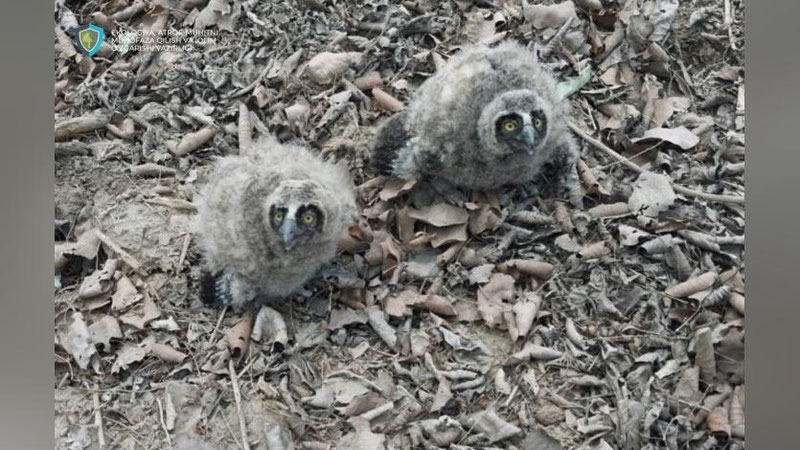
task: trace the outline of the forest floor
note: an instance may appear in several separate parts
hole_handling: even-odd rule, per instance
[[[591,0],[527,2],[519,0],[454,1],[300,0],[282,2],[229,0],[55,0],[55,436],[57,449],[111,448],[194,449],[469,449],[744,449],[744,66],[743,0]],[[571,92],[572,121],[580,132],[585,210],[555,198],[525,198],[513,191],[471,193],[455,205],[422,194],[416,183],[378,177],[369,169],[368,143],[378,124],[407,104],[418,86],[463,46],[512,39],[529,46]],[[193,199],[216,157],[236,153],[249,132],[254,138],[270,132],[283,141],[302,140],[330,159],[347,161],[356,184],[363,217],[342,238],[336,263],[348,277],[317,277],[291,299],[275,307],[284,319],[205,308],[198,299],[199,260],[192,233]],[[91,59],[78,52],[68,32],[90,21],[105,28],[106,42]],[[168,35],[194,37],[193,48],[138,49],[130,38]],[[624,164],[600,146],[622,155]]]

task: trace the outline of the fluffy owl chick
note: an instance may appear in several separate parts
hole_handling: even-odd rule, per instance
[[[404,178],[430,178],[468,189],[493,189],[503,185],[527,183],[548,172],[557,176],[562,180],[543,180],[543,184],[560,181],[573,190],[577,185],[579,195],[578,179],[574,166],[580,153],[567,128],[569,104],[558,96],[556,80],[538,64],[535,56],[521,45],[509,41],[492,48],[481,46],[465,49],[420,86],[411,102],[403,112],[394,115],[380,127],[372,143],[372,163],[379,173]]]
[[[243,306],[258,296],[268,299],[284,298],[298,289],[335,255],[336,247],[341,232],[357,218],[357,210],[353,183],[346,168],[322,161],[302,146],[282,144],[269,137],[254,144],[247,156],[228,156],[219,160],[209,181],[196,202],[198,210],[195,222],[198,244],[206,266],[200,288],[202,302],[212,305]]]

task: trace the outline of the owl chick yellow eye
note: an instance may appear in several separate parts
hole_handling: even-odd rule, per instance
[[[283,221],[284,217],[284,213],[280,211],[276,211],[278,212],[275,212],[274,217],[275,221],[279,223]]]
[[[537,118],[536,118],[533,123],[535,128],[541,128],[543,124],[543,122],[541,119]]]
[[[310,225],[314,223],[315,219],[315,215],[308,213],[302,215],[301,219],[302,223],[306,225]]]
[[[508,121],[504,123],[503,127],[505,131],[510,132],[514,131],[517,129],[517,125],[512,121]]]

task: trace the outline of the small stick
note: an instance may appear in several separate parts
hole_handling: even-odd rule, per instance
[[[131,167],[131,175],[135,177],[141,177],[145,178],[156,177],[174,177],[176,174],[176,169],[171,168],[153,163],[145,163],[137,166]]]
[[[542,59],[546,59],[554,49],[556,45],[560,43],[565,33],[571,24],[573,18],[571,17],[566,20],[566,21],[553,37],[550,40],[546,46],[541,50],[540,55]]]
[[[229,358],[228,363],[230,376],[234,393],[234,397],[236,404],[242,438],[242,442],[244,450],[250,450],[250,446],[248,441],[247,434],[246,424],[243,413],[241,403],[241,394],[239,389],[238,380],[234,366],[233,360]]]
[[[618,161],[625,166],[638,173],[643,173],[644,170],[607,146],[600,141],[592,137],[573,123],[569,122],[570,129],[590,144]],[[693,190],[671,182],[674,190],[687,196],[725,203],[734,203],[745,204],[745,196],[721,195],[711,194]]]
[[[95,382],[92,396],[93,404],[95,411],[95,417],[94,421],[97,428],[98,439],[98,443],[100,448],[105,448],[106,444],[104,434],[102,416],[98,391],[98,386]]]
[[[245,155],[252,145],[252,127],[250,121],[249,110],[244,103],[240,103],[239,107],[238,128],[239,155]]]
[[[733,23],[732,10],[731,0],[724,0],[724,24],[726,25],[731,48],[732,50],[737,51],[738,49],[736,45],[732,27]]]
[[[192,234],[190,233],[186,233],[180,256],[177,263],[177,268],[179,272],[181,270],[187,254],[190,242],[191,242]]]
[[[214,329],[210,335],[206,347],[211,347],[211,346],[216,335],[221,325],[221,323],[224,318],[228,308],[228,306],[225,306],[222,310],[220,314],[219,318]]]
[[[165,422],[162,404],[160,399],[156,398],[159,410],[159,421],[165,433],[168,446],[168,448],[172,449],[172,445],[170,436]]]
[[[107,246],[114,252],[118,254],[123,261],[135,271],[139,271],[141,264],[132,256],[124,250],[115,242],[109,238],[109,237],[99,230],[95,230],[97,237]]]
[[[229,99],[243,95],[249,92],[255,88],[264,78],[274,65],[275,61],[273,58],[267,65],[264,69],[252,83],[247,86],[236,91],[224,97],[224,99]]]

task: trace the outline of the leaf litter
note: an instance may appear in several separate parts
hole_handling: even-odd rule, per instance
[[[240,446],[245,434],[251,448],[363,448],[716,448],[744,448],[744,207],[715,199],[744,193],[743,2],[732,0],[729,22],[721,5],[703,0],[678,1],[472,2],[246,2],[192,1],[179,8],[155,1],[57,4],[55,118],[57,132],[55,253],[56,417],[57,449],[97,442],[96,410],[103,418],[105,441],[122,448],[224,448]],[[587,144],[580,155],[586,212],[553,198],[532,199],[516,191],[468,193],[461,199],[435,197],[423,181],[376,177],[368,168],[367,142],[378,124],[407,105],[417,87],[462,46],[472,42],[494,43],[506,39],[522,40],[556,74],[573,107],[572,121],[638,167],[638,171]],[[350,275],[314,279],[291,299],[254,315],[251,323],[239,312],[204,309],[197,298],[199,260],[190,231],[191,203],[216,157],[237,152],[245,142],[269,131],[283,141],[302,140],[351,169],[363,208],[362,218],[346,235],[338,261]],[[68,27],[90,20],[129,30],[215,30],[225,42],[184,54],[108,50],[99,58],[89,59],[69,48]],[[99,409],[84,401],[86,385],[99,384]],[[235,402],[228,362],[234,362],[241,403]],[[689,197],[680,186],[704,194]]]

